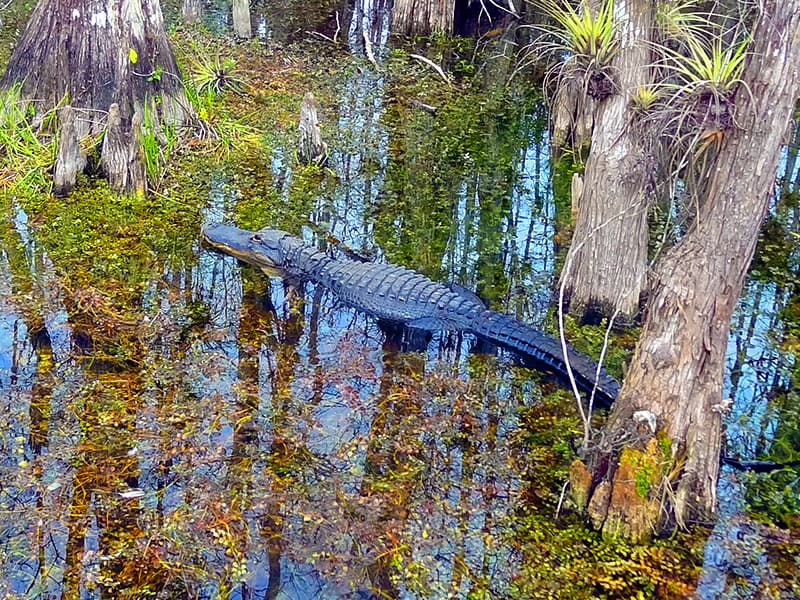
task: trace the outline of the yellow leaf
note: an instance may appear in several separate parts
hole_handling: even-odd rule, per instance
[[[129,48],[129,59],[132,64],[136,64],[136,63],[138,59],[138,55],[137,51],[133,48]]]

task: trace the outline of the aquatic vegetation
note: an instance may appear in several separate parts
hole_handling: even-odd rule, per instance
[[[604,541],[584,525],[571,517],[557,524],[553,523],[550,516],[530,513],[521,516],[517,523],[520,549],[532,567],[521,572],[514,584],[514,597],[537,599],[574,598],[578,600],[600,598],[652,598],[677,599],[689,597],[694,592],[696,579],[700,569],[701,539],[680,535],[677,539],[648,546],[638,547]]]
[[[39,197],[35,200],[23,200],[24,206],[36,215],[39,225],[37,236],[64,275],[64,283],[77,289],[87,286],[123,292],[138,287],[155,266],[156,254],[168,253],[170,260],[183,262],[193,260],[191,241],[199,223],[199,208],[203,199],[194,197],[194,188],[185,187],[179,192],[173,189],[171,194],[153,194],[146,198],[117,196],[110,191],[103,180],[92,182],[86,181],[68,198]]]
[[[604,320],[596,324],[588,324],[580,325],[573,317],[565,315],[565,329],[568,340],[574,340],[574,346],[579,350],[592,357],[598,358],[604,345],[607,327],[607,322]],[[622,381],[625,366],[631,355],[638,335],[637,328],[628,328],[613,333],[614,341],[607,349],[604,365],[607,370]]]
[[[634,598],[638,597],[685,598],[694,590],[702,553],[703,535],[679,534],[675,539],[658,541],[648,546],[632,546],[623,542],[604,540],[575,514],[566,500],[564,484],[569,478],[570,467],[582,434],[572,398],[565,390],[543,396],[541,401],[522,410],[519,443],[528,444],[530,456],[526,471],[525,501],[510,524],[513,543],[522,551],[524,568],[520,570],[513,583],[514,597],[535,598]],[[637,486],[650,486],[654,474],[642,471],[636,480]]]

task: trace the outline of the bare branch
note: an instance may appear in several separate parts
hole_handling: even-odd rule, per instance
[[[426,57],[417,54],[409,53],[408,56],[417,60],[431,67],[445,81],[449,85],[453,85],[449,76],[445,74],[441,67]]]

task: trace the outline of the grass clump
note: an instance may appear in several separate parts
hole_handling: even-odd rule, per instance
[[[194,61],[192,65],[191,78],[195,85],[195,89],[199,95],[208,92],[218,95],[226,91],[241,92],[246,84],[243,74],[237,68],[237,63],[235,59],[229,56],[224,58],[220,54],[212,55],[200,54]]]
[[[0,187],[12,187],[15,192],[26,188],[37,191],[49,189],[50,181],[47,175],[55,157],[55,138],[40,138],[30,119],[28,110],[29,104],[21,99],[21,84],[15,84],[6,90],[0,91],[0,155],[2,162],[0,169]]]

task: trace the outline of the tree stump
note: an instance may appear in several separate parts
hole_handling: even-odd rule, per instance
[[[178,128],[194,120],[193,110],[185,94],[180,73],[168,41],[158,0],[118,0],[114,2],[103,0],[39,0],[12,54],[0,87],[8,87],[19,82],[21,99],[30,103],[34,126],[68,97],[70,104],[82,117],[71,121],[72,130],[62,136],[56,190],[65,194],[71,177],[70,155],[74,161],[73,141],[101,134],[108,125],[105,113],[113,103],[119,113],[119,122],[126,125],[148,105],[155,128],[163,122]],[[122,150],[121,141],[112,139],[116,132],[120,136],[125,126],[115,132],[112,117],[111,138],[104,145],[103,169],[113,181],[112,187],[133,190],[141,189],[140,167],[132,165],[129,149],[125,151],[125,159],[114,154]],[[124,172],[113,173],[112,168],[125,165]]]
[[[101,154],[101,166],[108,179],[110,187],[118,193],[129,193],[144,194],[146,187],[145,169],[141,154],[141,127],[142,123],[140,114],[136,113],[129,126],[125,125],[122,120],[119,106],[115,102],[109,109],[106,129]]]
[[[311,92],[306,92],[303,99],[301,110],[299,128],[299,140],[298,157],[300,161],[305,164],[323,164],[327,159],[327,144],[323,141],[319,127],[318,118],[318,106],[314,96]]]
[[[53,194],[58,197],[63,197],[69,194],[75,185],[78,172],[82,171],[86,164],[86,158],[80,147],[80,142],[76,125],[76,111],[68,104],[58,110],[60,126],[57,155],[54,170]]]
[[[450,0],[395,0],[392,9],[391,19],[392,23],[392,32],[397,34],[414,35],[412,34],[427,35],[434,31],[441,31],[448,36],[453,33],[455,4]]]

